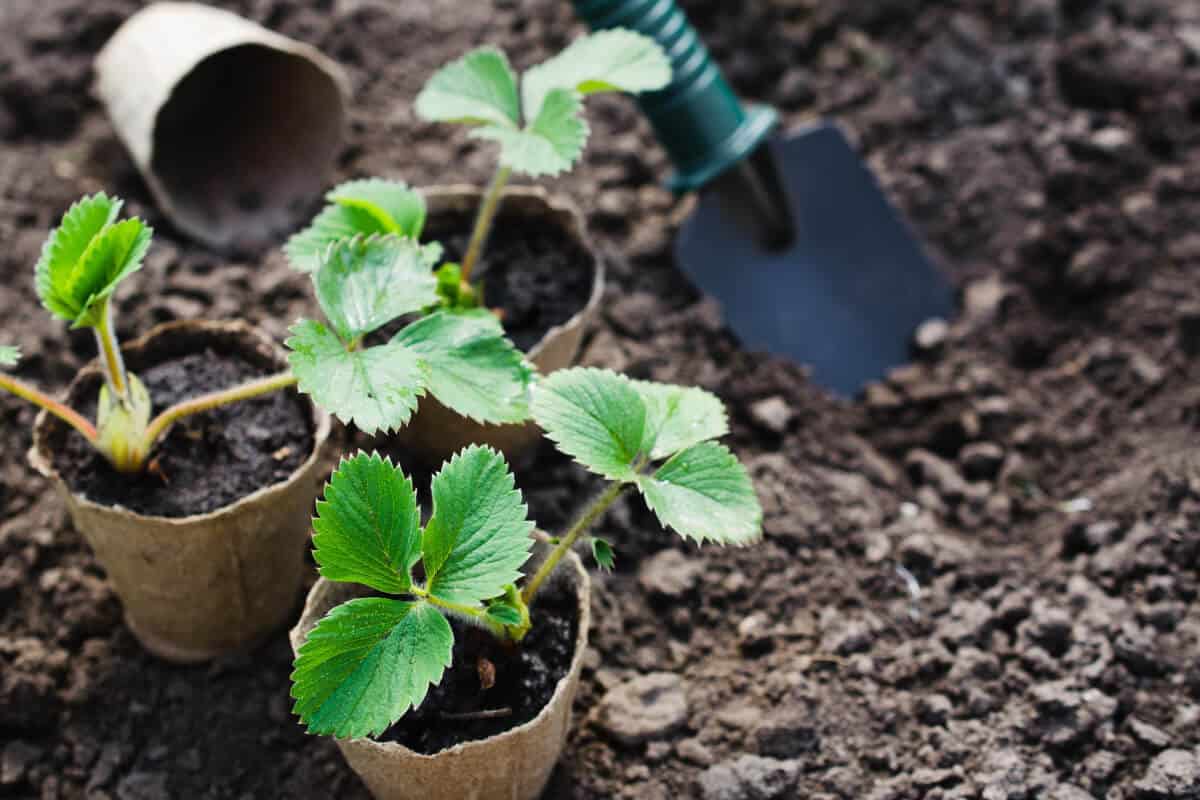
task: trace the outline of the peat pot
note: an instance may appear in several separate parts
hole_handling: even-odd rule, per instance
[[[97,91],[114,126],[164,214],[182,231],[212,247],[231,250],[266,247],[294,228],[323,187],[343,140],[349,83],[343,69],[310,45],[281,36],[231,12],[200,3],[157,2],[132,15],[101,49],[95,64]]]
[[[465,742],[431,755],[419,754],[397,743],[368,739],[340,740],[336,742],[350,766],[362,779],[377,800],[536,800],[540,797],[560,756],[570,728],[571,711],[578,688],[590,621],[590,583],[579,557],[569,554],[558,571],[558,579],[568,581],[578,600],[578,624],[574,653],[567,674],[560,680],[547,706],[531,721],[489,738]],[[298,651],[310,630],[335,606],[371,591],[353,584],[335,583],[320,579],[310,591],[301,619],[290,634],[293,651]]]
[[[492,234],[501,226],[527,222],[531,226],[553,228],[574,242],[591,261],[593,269],[590,290],[582,307],[563,323],[552,327],[525,354],[542,376],[575,364],[584,335],[598,312],[604,290],[605,271],[603,262],[587,233],[584,218],[574,205],[537,187],[508,187],[505,192]],[[397,435],[400,442],[429,464],[438,465],[469,444],[487,444],[502,452],[509,461],[520,461],[542,437],[535,423],[500,425],[487,425],[468,419],[448,409],[431,396],[427,395],[421,399],[417,414]],[[439,224],[439,218],[455,217],[472,220],[484,194],[480,189],[466,185],[438,187],[423,190],[428,209],[426,231],[444,233],[444,223]]]
[[[248,647],[284,624],[297,605],[314,502],[325,465],[322,456],[331,431],[330,417],[303,400],[311,415],[312,449],[288,479],[258,489],[231,504],[208,513],[182,517],[148,516],[117,506],[98,503],[71,491],[54,458],[73,431],[45,411],[37,417],[29,460],[33,467],[50,481],[68,509],[74,525],[91,546],[123,604],[126,624],[147,650],[167,660],[184,663],[199,662]],[[233,355],[273,373],[287,367],[282,350],[263,334],[240,322],[184,322],[163,324],[124,348],[127,365],[134,373],[196,353],[213,352]],[[85,366],[68,389],[68,401],[76,407],[97,393],[103,378],[97,364]]]

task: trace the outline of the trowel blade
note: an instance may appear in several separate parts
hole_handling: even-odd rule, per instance
[[[829,122],[769,142],[794,217],[795,235],[790,247],[770,252],[757,243],[753,234],[730,217],[715,194],[703,194],[676,240],[676,261],[700,289],[720,301],[727,323],[746,347],[786,356],[811,367],[814,380],[843,395],[854,396],[866,382],[883,376],[888,369],[908,360],[911,337],[919,323],[934,317],[948,318],[954,311],[954,290],[931,261],[842,132]]]

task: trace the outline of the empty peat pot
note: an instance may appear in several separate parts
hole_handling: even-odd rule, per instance
[[[50,480],[67,507],[75,527],[93,549],[123,605],[126,624],[147,650],[165,659],[183,663],[203,661],[250,646],[285,623],[298,604],[313,506],[324,471],[324,452],[331,430],[331,418],[302,397],[288,398],[302,405],[311,433],[312,449],[299,457],[299,466],[284,480],[267,484],[212,512],[183,517],[147,516],[120,506],[98,503],[73,491],[62,473],[67,437],[78,435],[62,422],[44,412],[37,417],[29,459],[34,469]],[[263,334],[243,323],[186,321],[162,325],[123,348],[128,368],[136,373],[195,354],[231,356],[269,374],[287,367],[282,350]],[[68,388],[67,402],[77,409],[96,396],[104,379],[97,364],[86,366]]]
[[[495,303],[497,275],[502,269],[508,277],[505,282],[505,293],[521,292],[521,285],[541,278],[522,279],[522,271],[530,266],[520,260],[502,264],[506,250],[517,250],[523,237],[536,238],[542,247],[556,240],[561,243],[557,257],[566,254],[584,270],[576,307],[558,315],[564,318],[548,327],[524,347],[527,358],[543,376],[575,364],[584,335],[597,314],[605,290],[605,264],[588,236],[583,216],[573,204],[536,187],[510,187],[505,190],[477,276],[483,285],[485,305]],[[539,441],[542,433],[532,421],[524,424],[490,425],[479,423],[452,412],[428,394],[424,396],[412,421],[398,432],[397,438],[406,448],[429,463],[438,465],[469,444],[487,444],[502,452],[511,461],[520,461]],[[450,236],[467,237],[484,193],[474,186],[456,185],[422,190],[427,206],[426,239],[445,243]],[[535,244],[527,252],[534,257],[540,255]],[[511,320],[503,320],[507,331]]]
[[[572,659],[566,675],[559,681],[550,700],[533,720],[488,738],[464,742],[431,755],[417,753],[397,743],[365,739],[335,741],[353,770],[362,778],[376,800],[536,800],[540,797],[560,756],[570,729],[571,711],[578,688],[590,621],[590,580],[579,558],[570,553],[558,569],[555,579],[566,582],[578,605],[578,622]],[[301,619],[289,634],[294,652],[299,650],[310,630],[334,607],[352,598],[368,595],[371,590],[353,584],[335,583],[320,579],[309,593]],[[536,605],[532,611],[537,625]]]
[[[161,2],[149,6],[122,24],[96,59],[97,89],[115,128],[164,213],[182,231],[218,249],[254,249],[268,245],[293,228],[321,188],[342,141],[348,81],[339,66],[311,46],[278,35],[232,13],[196,3]]]

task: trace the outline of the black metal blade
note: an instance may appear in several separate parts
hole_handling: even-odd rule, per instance
[[[756,232],[739,223],[723,206],[733,201],[726,186],[724,199],[713,192],[702,195],[695,212],[684,225],[676,243],[676,256],[682,270],[704,291],[720,301],[728,324],[748,348],[767,350],[812,366],[814,380],[844,395],[854,395],[867,381],[881,377],[890,367],[908,361],[911,337],[918,324],[932,317],[949,317],[954,311],[954,290],[933,264],[837,126],[825,123],[771,142],[770,146],[793,214],[794,238],[786,249],[770,251],[756,241]]]

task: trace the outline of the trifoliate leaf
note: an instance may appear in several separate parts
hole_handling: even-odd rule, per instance
[[[323,257],[332,243],[358,235],[393,234],[417,240],[423,230],[426,210],[423,197],[404,183],[377,179],[366,179],[341,184],[326,195],[329,203],[314,219],[308,227],[290,238],[284,248],[289,264],[299,272],[316,272]],[[441,256],[438,247],[434,261]]]
[[[336,332],[348,344],[405,314],[417,311],[437,301],[436,280],[423,259],[418,245],[411,240],[390,235],[353,238],[336,242],[330,246],[314,278],[317,299]]]
[[[490,46],[474,50],[442,68],[432,76],[418,96],[415,105],[416,113],[425,120],[477,124],[491,124],[509,128],[519,127],[521,118],[516,76],[503,53]]]
[[[524,113],[531,117],[537,115],[547,94],[555,89],[570,89],[585,95],[596,92],[613,91],[637,92],[661,89],[671,81],[671,65],[664,50],[651,38],[626,29],[612,29],[593,33],[578,39],[556,56],[526,71],[522,77],[521,86]]]
[[[412,585],[411,568],[419,560],[421,539],[420,514],[412,482],[389,460],[374,454],[359,453],[351,459],[343,459],[326,488],[323,500],[317,503],[317,516],[313,521],[314,556],[321,575],[330,580],[360,583],[384,592],[400,594],[408,591]]]
[[[285,343],[291,351],[289,362],[298,380],[299,390],[310,395],[315,403],[347,424],[353,424],[369,436],[381,429],[391,431],[401,428],[411,417],[428,381],[428,370],[418,355],[401,344],[390,343],[351,352],[337,335],[322,324],[314,321],[302,320],[291,328],[292,337]]]
[[[522,618],[520,610],[514,606],[504,601],[497,601],[488,605],[486,612],[489,619],[499,624],[509,626],[517,626],[521,624]]]
[[[17,365],[21,358],[20,349],[14,346],[0,345],[0,366],[5,367],[12,367]]]
[[[359,738],[382,733],[409,710],[422,704],[430,686],[439,683],[452,658],[453,632],[445,617],[425,602],[408,602],[383,598],[358,598],[336,607],[314,627],[299,650],[294,666],[291,694],[296,700],[293,710],[307,726],[309,733],[343,738]]]
[[[762,510],[746,470],[726,447],[714,442],[703,442],[677,454],[652,475],[638,476],[637,483],[648,504],[663,525],[673,529],[682,536],[701,542],[710,541],[725,544],[744,545],[757,539],[761,536]]]
[[[44,306],[55,315],[77,327],[95,325],[103,311],[103,301],[110,297],[122,280],[140,268],[153,232],[136,218],[114,223],[123,202],[100,193],[77,201],[65,214],[59,227],[52,231],[44,245],[35,272],[36,290]]]
[[[535,388],[532,406],[533,418],[558,448],[592,471],[614,480],[632,480],[636,475],[634,467],[642,453],[646,422],[646,407],[632,381],[609,371],[590,368],[573,368],[558,371],[542,379]]]
[[[606,571],[610,571],[614,568],[615,562],[615,553],[610,543],[603,539],[593,537],[591,541],[593,557],[600,569]]]
[[[501,144],[500,163],[516,172],[533,177],[557,175],[571,168],[581,155],[589,133],[588,124],[581,118],[582,102],[579,95],[572,90],[554,89],[549,92],[537,116],[522,130],[493,126],[481,127],[471,132],[472,137],[497,141]]]
[[[723,436],[728,433],[728,423],[724,406],[716,396],[702,389],[635,380],[634,385],[646,405],[647,413],[646,433],[647,439],[642,445],[653,460],[665,458],[698,443]]]
[[[422,543],[423,562],[430,594],[446,601],[465,604],[475,604],[502,594],[506,585],[518,581],[531,549],[533,524],[527,517],[527,508],[502,455],[487,447],[471,446],[454,456],[432,480],[433,513],[426,527]]]
[[[428,389],[442,404],[471,419],[492,424],[524,422],[529,416],[529,396],[535,373],[520,351],[505,337],[500,323],[491,312],[481,309],[471,312],[435,312],[407,326],[391,341],[404,345],[422,357],[429,367]]]

